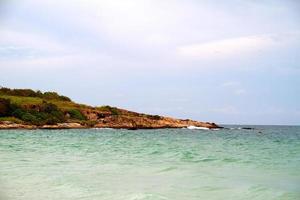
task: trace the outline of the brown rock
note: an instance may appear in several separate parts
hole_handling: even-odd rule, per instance
[[[87,128],[78,123],[59,123],[55,125],[44,125],[38,128],[45,129],[72,129]]]

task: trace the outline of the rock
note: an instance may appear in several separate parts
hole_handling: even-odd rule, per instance
[[[80,125],[82,124],[76,123],[59,123],[55,125],[44,125],[38,128],[45,129],[74,129],[85,128],[87,127]]]
[[[254,130],[254,128],[248,127],[243,127],[240,129],[249,130]]]
[[[142,116],[112,116],[106,118],[102,120],[99,120],[95,126],[95,128],[111,128],[136,130],[137,129],[148,129],[169,128],[186,128],[190,126],[207,128],[209,129],[222,128],[213,123],[204,122],[200,122],[191,120],[183,120],[175,119],[167,117],[160,117],[160,119],[146,118],[148,117]]]
[[[0,129],[35,129],[38,127],[34,125],[33,125],[17,124],[13,122],[7,121],[4,121],[0,122]]]

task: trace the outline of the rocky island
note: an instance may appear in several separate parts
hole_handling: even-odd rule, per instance
[[[134,112],[114,107],[108,106],[94,107],[73,102],[70,98],[60,95],[55,92],[46,92],[36,91],[29,89],[18,89],[0,88],[0,129],[50,129],[95,128],[137,129],[179,128],[196,127],[209,129],[222,128],[214,123],[206,122],[201,122],[188,119],[177,119],[156,115],[152,115]]]

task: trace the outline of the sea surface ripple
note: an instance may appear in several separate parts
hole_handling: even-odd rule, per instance
[[[0,199],[17,200],[70,200],[94,200],[98,199],[111,200],[161,200],[238,199],[252,199],[261,200],[271,199],[296,200],[300,199],[300,127],[292,126],[256,126],[254,130],[232,129],[214,130],[165,129],[161,130],[135,130],[137,131],[106,129],[69,130],[0,130]]]

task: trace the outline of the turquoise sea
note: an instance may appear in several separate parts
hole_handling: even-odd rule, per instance
[[[256,130],[229,129],[209,131],[205,130],[172,129],[156,130],[138,130],[134,131],[126,130],[101,129],[79,130],[0,130],[0,199],[17,200],[130,200],[206,200],[241,199],[270,200],[274,199],[291,200],[300,200],[300,127],[286,126],[255,126]]]

